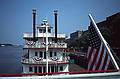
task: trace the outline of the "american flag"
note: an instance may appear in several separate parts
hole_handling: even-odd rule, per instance
[[[89,55],[87,55],[88,59],[88,70],[107,70],[108,68],[109,62],[110,64],[111,57],[110,57],[106,48],[104,44],[99,36],[98,32],[97,31],[91,21],[89,28],[88,27],[89,33],[89,45],[87,54]]]

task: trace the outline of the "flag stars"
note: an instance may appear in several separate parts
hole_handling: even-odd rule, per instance
[[[90,26],[89,29],[89,41],[91,46],[97,48],[99,48],[101,43],[100,40],[100,39],[95,29],[95,28],[92,27],[94,26]]]

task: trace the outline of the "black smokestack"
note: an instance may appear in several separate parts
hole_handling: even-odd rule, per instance
[[[33,9],[33,41],[36,42],[36,35],[35,37],[36,29],[35,27],[36,23],[36,11],[37,10]]]
[[[55,10],[54,9],[55,21],[55,43],[57,43],[57,12],[59,11]]]

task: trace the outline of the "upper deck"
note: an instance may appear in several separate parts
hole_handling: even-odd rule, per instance
[[[33,38],[33,33],[23,33],[23,38]],[[46,33],[36,33],[36,38],[41,38],[46,37],[46,34]],[[65,38],[65,34],[57,34],[57,38],[59,39],[60,38]],[[55,34],[51,33],[50,34],[49,32],[47,36],[53,38],[55,37]]]
[[[46,38],[48,38],[48,47],[51,48],[67,48],[67,43],[65,43],[65,34],[57,34],[57,39],[56,36],[55,37],[56,34],[52,32],[52,27],[48,24],[47,20],[44,20],[43,23],[42,23],[38,25],[37,26],[36,30],[37,29],[34,33],[23,33],[23,39],[25,39],[25,44],[24,48],[45,48],[46,46],[45,42],[46,44]],[[36,42],[32,40],[36,38],[38,40]],[[57,40],[57,42],[55,42],[55,40],[56,38]],[[34,43],[34,44],[31,43],[35,42]]]

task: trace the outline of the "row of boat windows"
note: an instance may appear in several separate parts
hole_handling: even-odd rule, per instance
[[[40,52],[36,51],[35,50],[34,56],[40,57],[46,59],[46,52],[38,51]],[[50,58],[51,57],[57,56],[57,52],[50,51],[48,54]],[[29,49],[28,52],[26,55],[24,55],[25,58],[29,58]],[[63,57],[67,56],[67,54],[63,53],[62,55]]]
[[[46,33],[46,29],[39,29],[39,33]],[[51,33],[51,29],[48,29],[48,33]]]
[[[43,57],[46,58],[46,52],[45,52],[39,51],[41,52],[35,52],[35,56],[39,57]],[[50,57],[57,56],[57,53],[55,52],[50,51],[49,55]]]
[[[41,67],[42,66],[37,67],[39,66],[35,66],[33,67],[29,67],[29,72],[40,73],[46,73],[46,67],[45,66]],[[48,66],[48,72],[58,72],[58,66]],[[59,71],[63,71],[63,66],[59,66]]]

